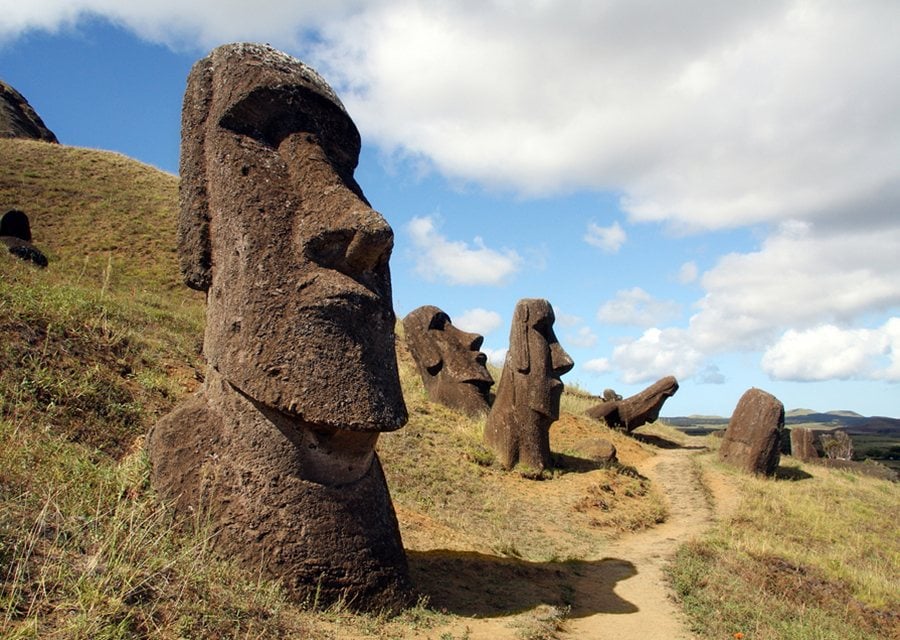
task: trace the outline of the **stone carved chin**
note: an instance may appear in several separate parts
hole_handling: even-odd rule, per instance
[[[489,410],[489,393],[494,380],[486,368],[487,356],[479,351],[484,339],[480,335],[463,331],[454,326],[446,313],[437,307],[428,305],[416,309],[408,314],[403,321],[407,344],[431,400],[471,415],[476,415]]]

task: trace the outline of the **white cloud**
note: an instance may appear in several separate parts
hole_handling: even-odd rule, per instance
[[[502,325],[502,319],[499,313],[481,308],[476,308],[465,311],[452,319],[452,323],[458,328],[464,331],[476,333],[483,335],[489,334]]]
[[[481,351],[486,355],[490,363],[497,367],[503,367],[508,350],[508,348],[491,349],[493,348],[482,347]]]
[[[658,300],[639,287],[635,287],[631,289],[618,291],[614,299],[603,304],[598,311],[597,316],[599,320],[604,323],[618,325],[631,325],[643,327],[650,327],[672,319],[680,313],[680,305],[674,301]]]
[[[619,370],[622,381],[629,384],[653,381],[671,374],[680,379],[692,376],[700,369],[704,355],[692,346],[689,335],[683,330],[650,328],[640,338],[617,345],[614,349],[611,360],[614,367]]]
[[[595,346],[598,339],[595,333],[588,326],[582,326],[575,332],[567,332],[565,336],[565,343],[575,347],[588,349]]]
[[[432,217],[413,217],[407,227],[415,249],[416,269],[424,277],[431,280],[440,278],[453,285],[503,285],[520,267],[523,259],[513,250],[497,251],[486,247],[482,239],[478,237],[473,240],[474,248],[461,241],[451,241],[438,232]]]
[[[612,365],[608,358],[597,358],[589,360],[582,365],[582,369],[590,373],[599,375],[610,372],[612,369]]]
[[[238,39],[263,40],[291,50],[316,66],[337,88],[367,140],[400,157],[426,162],[449,177],[493,187],[510,187],[524,194],[544,194],[584,188],[620,192],[623,204],[634,220],[664,220],[689,228],[724,228],[785,218],[847,220],[860,211],[882,220],[895,219],[900,187],[895,161],[900,155],[900,84],[885,80],[895,76],[900,52],[900,2],[821,2],[813,0],[764,0],[752,3],[691,0],[686,3],[637,3],[624,0],[590,3],[511,3],[506,0],[454,3],[435,0],[325,1],[259,0],[123,2],[119,0],[0,0],[0,39],[6,41],[34,29],[58,29],[100,15],[149,39],[186,49]]]
[[[711,364],[704,367],[696,376],[698,384],[715,384],[717,385],[726,383],[726,378],[717,365]]]
[[[614,222],[610,227],[601,227],[594,223],[589,223],[587,232],[583,239],[589,244],[599,248],[607,253],[617,253],[628,237],[618,222]]]
[[[696,347],[709,352],[731,349],[751,350],[764,348],[782,331],[789,328],[801,330],[826,322],[848,323],[869,313],[883,313],[900,304],[900,228],[870,229],[818,230],[810,225],[789,223],[763,242],[759,251],[742,254],[728,254],[702,276],[701,282],[707,292],[698,304],[699,311],[691,318],[689,330]]]
[[[572,328],[579,325],[584,321],[581,317],[563,312],[555,309],[555,324],[562,327],[568,328]]]
[[[900,383],[900,318],[894,317],[877,329],[845,329],[832,325],[823,325],[803,331],[789,330],[763,354],[762,369],[775,379],[803,381],[818,381],[836,379],[881,379]]]
[[[690,284],[696,281],[699,274],[698,268],[695,262],[689,261],[682,264],[676,277],[677,281],[682,284]]]

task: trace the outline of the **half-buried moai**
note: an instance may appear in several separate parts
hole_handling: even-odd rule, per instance
[[[559,378],[574,367],[573,361],[560,345],[553,330],[554,313],[549,301],[542,299],[522,299],[515,307],[510,334],[509,347],[494,403],[486,423],[484,435],[485,444],[496,454],[500,463],[508,469],[520,464],[532,471],[541,471],[552,466],[549,438],[549,429],[559,416],[560,401],[564,385]]]
[[[592,418],[605,421],[609,427],[629,433],[640,426],[657,420],[661,409],[666,400],[674,395],[680,386],[674,376],[668,376],[659,380],[639,393],[624,399],[613,392],[608,399],[604,391],[604,401],[587,410],[585,414]]]
[[[723,462],[749,473],[768,475],[773,475],[780,461],[780,446],[784,422],[784,405],[774,396],[757,388],[751,388],[742,395],[732,415],[723,437],[718,456]]]
[[[42,268],[48,266],[48,261],[45,255],[36,247],[32,243],[32,235],[28,216],[22,211],[15,209],[10,209],[0,219],[0,245],[5,246],[10,254],[22,260],[33,263]]]
[[[818,452],[815,446],[815,435],[813,431],[807,428],[802,428],[798,427],[790,430],[790,450],[793,457],[803,461],[815,460],[819,458]]]
[[[323,606],[341,599],[360,609],[390,609],[406,604],[411,594],[407,563],[388,489],[374,448],[380,432],[398,429],[407,419],[396,363],[389,260],[393,244],[392,228],[370,206],[353,177],[360,149],[359,133],[334,92],[314,70],[297,60],[262,44],[233,44],[220,47],[196,64],[189,75],[183,107],[179,247],[185,283],[208,294],[204,352],[208,365],[203,389],[154,426],[148,439],[153,485],[181,514],[204,513],[215,530],[215,546],[251,569],[282,581],[294,598]]]
[[[465,332],[455,327],[446,313],[435,306],[426,305],[413,310],[402,320],[408,347],[422,379],[429,399],[470,415],[477,415],[488,412],[490,408],[488,397],[494,380],[486,368],[487,357],[479,351],[483,341],[482,335]]]

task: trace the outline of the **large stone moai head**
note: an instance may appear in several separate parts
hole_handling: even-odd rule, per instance
[[[784,421],[784,406],[776,397],[758,388],[751,388],[742,395],[732,415],[723,437],[718,456],[723,462],[749,473],[768,475],[774,475],[780,460],[780,450]]]
[[[487,357],[479,351],[484,338],[477,334],[465,332],[455,327],[446,313],[437,307],[427,305],[418,308],[408,314],[403,321],[406,341],[430,399],[470,415],[477,415],[490,409],[488,397],[494,380],[486,368]]]
[[[393,244],[393,232],[381,215],[370,207],[353,177],[360,148],[360,135],[333,91],[312,68],[267,46],[242,44],[222,46],[196,64],[189,76],[183,111],[180,238],[182,266],[188,286],[209,292],[204,352],[210,364],[242,392],[269,407],[302,417],[308,422],[364,431],[394,430],[406,422],[394,350],[394,323],[388,262]]]
[[[559,416],[560,400],[564,386],[560,378],[575,365],[560,345],[553,330],[554,312],[549,302],[542,299],[523,299],[516,304],[510,334],[509,349],[502,373],[495,401],[485,428],[485,444],[496,453],[503,467],[511,468],[520,463],[534,470],[540,471],[551,466],[549,439],[549,427]]]
[[[393,312],[388,262],[394,241],[390,226],[367,202],[353,176],[360,148],[359,133],[333,91],[312,68],[265,45],[233,44],[220,47],[194,66],[188,79],[182,118],[180,253],[187,285],[207,292],[207,323],[203,349],[209,365],[203,390],[155,425],[148,438],[153,485],[181,511],[207,510],[217,531],[216,545],[249,566],[281,580],[297,599],[329,604],[341,599],[358,608],[393,608],[408,601],[410,589],[406,560],[387,486],[374,448],[380,432],[398,429],[407,419],[396,365]]]

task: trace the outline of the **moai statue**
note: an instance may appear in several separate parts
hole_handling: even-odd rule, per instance
[[[494,451],[502,465],[508,469],[520,464],[539,472],[552,466],[549,442],[549,428],[558,419],[561,396],[564,386],[559,378],[572,369],[574,363],[560,345],[553,330],[554,312],[549,302],[543,299],[523,299],[517,303],[513,317],[508,351],[494,403],[486,423],[484,437],[485,444]]]
[[[393,244],[392,228],[367,202],[353,176],[360,149],[360,134],[331,88],[311,67],[265,45],[229,44],[218,48],[192,67],[183,105],[179,247],[186,284],[207,293],[207,321],[204,342],[207,371],[203,389],[155,425],[148,437],[152,485],[182,514],[207,513],[218,549],[241,560],[250,569],[281,580],[294,597],[324,606],[341,599],[360,609],[392,609],[407,603],[411,592],[406,559],[388,489],[374,448],[380,432],[395,430],[407,422],[396,363],[389,260]]]
[[[477,334],[465,332],[455,327],[446,313],[435,306],[422,306],[409,313],[403,320],[406,341],[430,399],[467,414],[475,416],[490,410],[488,395],[494,380],[486,368],[487,357],[479,351],[484,338]]]
[[[25,213],[16,209],[10,209],[0,219],[0,244],[5,246],[10,254],[20,259],[33,263],[39,267],[45,267],[49,264],[46,256],[36,247],[32,243],[32,237],[29,219]]]
[[[639,427],[657,420],[661,409],[666,400],[677,392],[679,386],[675,376],[668,376],[659,380],[639,393],[624,399],[613,392],[607,397],[608,388],[604,393],[604,401],[587,410],[585,415],[598,420],[604,420],[608,427],[629,433]]]
[[[751,388],[742,395],[732,415],[723,437],[719,452],[719,460],[748,473],[772,476],[777,469],[781,454],[780,450],[781,438],[784,427],[784,406],[776,397],[758,388]]]

